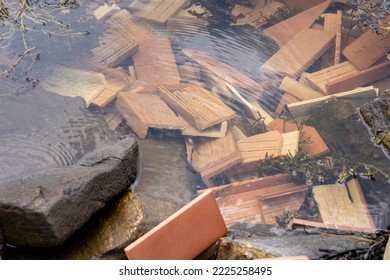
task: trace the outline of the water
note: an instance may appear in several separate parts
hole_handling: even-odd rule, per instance
[[[109,135],[105,126],[100,123],[93,123],[95,116],[117,111],[112,103],[102,110],[90,106],[86,115],[78,110],[83,106],[80,98],[76,109],[67,107],[66,99],[44,91],[40,86],[58,66],[62,66],[80,69],[90,69],[88,62],[92,56],[92,50],[99,45],[98,37],[109,28],[104,20],[97,21],[93,15],[93,11],[101,1],[85,1],[80,1],[80,9],[59,10],[53,14],[56,20],[69,24],[69,29],[65,29],[54,24],[42,27],[31,22],[31,29],[23,33],[15,29],[9,48],[4,41],[0,42],[0,66],[2,71],[7,70],[25,49],[33,48],[19,62],[15,68],[0,77],[1,100],[0,123],[0,179],[22,175],[19,170],[35,171],[42,168],[73,165],[84,154],[116,138]],[[185,49],[201,51],[236,69],[264,87],[266,92],[258,102],[273,117],[277,116],[274,112],[282,95],[272,77],[262,77],[259,71],[260,66],[279,49],[273,41],[262,34],[261,30],[250,26],[230,26],[212,25],[207,28],[199,28],[187,26],[185,32],[171,32],[164,27],[147,21],[146,25],[160,36],[170,38],[177,65],[181,66],[190,64],[197,67],[194,71],[199,72],[202,68],[181,52]],[[184,139],[179,132],[170,132],[158,130],[150,130],[146,140],[139,141],[144,152],[140,155],[148,155],[147,166],[142,166],[139,181],[143,187],[153,177],[169,180],[169,173],[175,174],[170,179],[179,181],[191,189],[193,197],[197,191],[206,187],[198,175],[185,160],[183,149]],[[347,128],[329,124],[329,119],[318,117],[309,120],[309,124],[315,126],[334,154],[346,155],[380,167],[385,176],[390,174],[388,160],[380,148],[374,147],[370,140],[370,136],[356,114],[343,123]],[[376,180],[364,179],[360,180],[376,225],[381,228],[386,227],[389,223],[389,179],[376,172]],[[149,195],[173,200],[179,205],[183,205],[190,200],[186,192],[169,193],[169,184],[163,182],[164,189],[148,188]],[[152,154],[155,162],[151,164],[149,151],[157,150],[161,147],[161,140],[174,151],[173,146],[178,145],[178,152]],[[224,101],[241,116],[248,116],[237,98],[228,98]],[[191,82],[198,82],[213,90],[219,85],[206,77],[202,76]],[[128,58],[118,66],[126,73],[133,59]],[[254,94],[247,88],[237,88],[244,97],[251,98]],[[183,170],[183,165],[188,169],[188,173],[180,175],[177,170]],[[132,133],[123,123],[120,128],[128,133]],[[133,1],[122,1],[119,5],[123,7]],[[0,27],[0,32],[7,33],[8,27]],[[378,151],[370,153],[364,153],[372,147]],[[316,62],[311,70],[315,70],[320,63]],[[256,177],[256,172],[244,176]],[[335,183],[334,177],[325,183]],[[360,137],[352,133],[359,130]],[[161,168],[167,161],[171,165]],[[221,182],[230,183],[225,177]],[[340,147],[340,137],[344,142]],[[54,32],[50,37],[47,32]],[[23,37],[27,45],[23,45]],[[133,188],[137,191],[137,183]],[[361,141],[355,141],[357,136]]]

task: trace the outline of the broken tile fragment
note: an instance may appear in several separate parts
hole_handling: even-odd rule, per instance
[[[121,9],[120,8],[117,4],[107,5],[109,4],[105,4],[101,6],[100,6],[96,9],[95,9],[93,13],[96,19],[99,20],[101,20],[110,17]]]
[[[115,105],[117,109],[121,112],[127,123],[137,135],[141,139],[145,138],[149,128],[154,128],[174,130],[180,130],[184,129],[185,125],[158,95],[145,93],[121,92],[117,97]]]
[[[289,77],[285,77],[279,87],[282,91],[286,92],[298,99],[301,100],[306,100],[321,97],[323,96],[323,94],[309,87],[304,84],[297,81],[296,80]]]
[[[136,80],[130,78],[125,72],[118,69],[104,68],[102,72],[107,82],[107,84],[103,91],[91,102],[97,107],[102,108],[106,106],[115,99],[118,93],[128,87],[132,85]]]
[[[286,105],[287,110],[296,118],[301,118],[309,115],[312,109],[319,105],[328,99],[333,98],[337,98],[349,100],[354,103],[362,105],[367,102],[366,99],[375,99],[378,95],[378,90],[372,86],[367,87],[357,88],[356,89],[344,92],[337,93],[314,99],[296,102],[294,103],[290,103]]]
[[[182,52],[190,58],[205,68],[211,73],[224,81],[225,81],[238,88],[242,88],[248,90],[251,94],[252,99],[256,100],[260,98],[263,92],[263,88],[260,84],[239,71],[232,67],[220,61],[206,53],[198,51],[187,49],[183,49]]]
[[[380,29],[380,35],[375,34],[370,30],[368,30],[362,35],[357,39],[342,50],[342,53],[357,69],[362,70],[366,69],[371,66],[382,57],[385,56],[388,51],[390,51],[390,37],[387,30]]]
[[[190,260],[194,258],[216,242],[228,232],[213,194],[211,191],[206,191],[158,225],[134,242],[127,246],[124,250],[129,260]]]
[[[236,116],[235,112],[226,105],[217,97],[201,86],[197,85],[191,85],[179,90],[171,91],[164,87],[163,86],[159,87],[159,92],[163,100],[181,116],[186,119],[189,123],[197,129],[200,130],[206,129],[231,119]]]
[[[383,260],[390,260],[390,242],[388,239],[384,254]]]
[[[159,0],[149,1],[139,0],[135,0],[129,5],[127,9],[131,12],[131,14],[137,17],[160,24],[165,24],[169,18],[178,12],[182,8],[186,5],[187,1],[185,0]]]
[[[156,38],[154,39],[146,40],[139,43],[139,48],[137,52],[133,57],[134,65],[136,73],[137,79],[149,84],[155,85],[172,84],[178,84],[181,80],[177,67],[170,41],[166,38]]]
[[[326,83],[326,92],[329,94],[333,94],[354,89],[361,86],[368,85],[376,81],[390,76],[390,61],[386,61],[356,73],[354,73],[341,77],[332,80]]]
[[[310,27],[313,23],[325,10],[330,4],[333,0],[327,0],[296,15],[274,25],[264,30],[264,34],[271,37],[273,39],[281,46],[285,45],[288,42],[297,34],[302,30]]]
[[[284,93],[280,100],[278,105],[276,109],[275,108],[275,113],[277,114],[281,114],[283,110],[284,110],[286,105],[292,103],[293,103],[301,101],[292,95],[287,93]]]
[[[358,73],[359,71],[353,64],[347,61],[328,67],[312,73],[304,73],[304,79],[313,87],[319,90],[325,94],[329,94],[327,91],[326,84],[340,78],[349,76],[351,74]]]
[[[283,133],[282,132],[283,143],[280,155],[284,156],[288,155],[290,156],[294,156],[297,154],[299,145],[300,132],[298,131],[291,131],[293,132]]]
[[[309,155],[314,156],[321,156],[325,155],[329,153],[329,148],[323,140],[318,132],[314,127],[303,125],[299,136],[299,140],[301,143],[302,147]],[[281,119],[275,119],[274,121],[267,125],[268,130],[272,131],[275,130],[281,133],[291,132],[294,131],[298,131],[298,126],[294,123],[285,121]]]
[[[286,175],[277,175],[252,180],[234,183],[230,186],[224,188],[217,191],[217,201],[226,224],[229,227],[238,222],[247,222],[261,224],[272,224],[276,225],[276,217],[280,216],[286,211],[295,211],[300,208],[304,200],[305,192],[309,186],[305,185],[297,185],[291,182],[285,182],[284,180],[290,178]],[[273,178],[277,179],[278,176],[280,177],[279,182],[274,180],[268,180]]]
[[[152,31],[144,24],[134,22],[127,10],[120,10],[107,20],[110,28],[99,37],[99,46],[92,50],[93,55],[92,59],[95,63],[112,67],[116,66],[129,57],[135,54],[138,50],[138,44],[141,42],[155,37]]]
[[[299,76],[330,46],[333,41],[335,34],[325,32],[306,28],[307,29],[303,29],[284,45],[268,60],[260,67],[261,73],[273,72],[283,76],[288,76],[292,78],[296,78]]]
[[[314,186],[313,189],[314,197],[318,205],[322,220],[326,224],[336,225],[340,229],[345,228],[343,227],[365,229],[371,231],[375,230],[375,226],[369,210],[363,193],[360,185],[358,179],[352,179],[344,185],[326,185]]]
[[[221,138],[225,136],[227,132],[228,125],[228,121],[224,121],[221,123],[203,130],[199,130],[194,127],[188,122],[183,118],[180,117],[184,123],[185,127],[182,132],[182,135],[187,136],[207,137],[212,138]]]
[[[225,137],[215,139],[199,138],[186,138],[187,158],[188,161],[194,169],[198,172],[202,172],[228,160],[236,157],[239,153],[237,148],[236,143],[230,130]]]
[[[267,158],[273,156],[278,156],[282,150],[283,142],[282,134],[277,131],[270,131],[270,132],[259,134],[245,138],[236,142],[243,161],[243,163],[253,163]]]

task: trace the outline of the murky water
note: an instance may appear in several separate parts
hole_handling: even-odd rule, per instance
[[[92,122],[88,115],[77,118],[81,113],[73,108],[66,107],[66,98],[49,96],[55,93],[46,93],[40,86],[57,67],[63,66],[89,70],[88,60],[92,57],[92,49],[99,45],[98,37],[108,28],[105,20],[97,21],[92,12],[103,2],[82,0],[78,9],[60,10],[55,13],[56,20],[69,24],[69,29],[60,29],[53,24],[40,30],[37,25],[31,24],[32,29],[25,32],[15,31],[8,47],[4,41],[0,42],[0,66],[2,71],[8,69],[25,49],[22,33],[28,48],[33,48],[9,73],[0,77],[0,97],[1,101],[0,122],[0,179],[20,175],[20,170],[36,171],[42,168],[72,165],[85,153],[113,139],[107,136],[107,127]],[[264,98],[256,101],[270,114],[276,118],[275,110],[282,94],[272,83],[269,77],[262,77],[259,71],[260,66],[278,50],[277,44],[262,34],[261,30],[250,26],[223,26],[213,25],[208,28],[199,28],[187,26],[185,32],[171,32],[163,26],[147,22],[145,23],[160,36],[169,38],[174,52],[177,65],[185,65],[193,61],[181,51],[185,49],[201,51],[231,66],[266,88]],[[389,224],[390,184],[386,176],[390,175],[388,159],[381,149],[373,146],[370,137],[358,115],[346,117],[351,129],[331,124],[329,119],[313,117],[308,123],[317,129],[331,149],[332,154],[342,154],[379,167],[383,173],[376,174],[376,180],[364,179],[360,180],[376,225],[381,228],[385,227]],[[167,180],[167,173],[176,174],[170,178],[185,181],[192,186],[193,194],[198,190],[206,187],[198,177],[191,178],[188,174],[179,175],[176,170],[182,170],[185,159],[184,152],[154,153],[155,163],[144,167],[140,180],[143,184],[155,176]],[[166,141],[171,150],[176,143],[185,144],[184,137],[179,133],[154,130],[147,135],[148,140],[142,140],[141,145],[146,155],[150,144],[150,151],[158,150],[160,141]],[[169,184],[165,184],[161,194],[152,194],[165,199],[170,196],[180,204],[189,199],[185,194],[175,193],[169,194]],[[92,106],[88,109],[90,114],[102,115],[116,110],[112,102],[104,109],[97,109]],[[224,101],[240,115],[246,115],[241,105],[232,98]],[[130,58],[123,61],[119,66],[124,71],[128,73],[128,67],[132,62]],[[211,88],[216,87],[208,79],[200,78],[196,82],[202,83]],[[240,93],[246,97],[251,97],[252,93],[248,89],[240,88]],[[119,4],[124,7],[133,1],[123,1]],[[0,32],[6,33],[9,27],[0,27]],[[360,134],[359,141],[355,141],[358,136],[352,133],[358,130]],[[375,149],[376,152],[365,153],[369,149]],[[163,166],[167,161],[173,166]],[[196,174],[188,164],[187,169]],[[333,178],[327,184],[336,182]],[[54,33],[48,37],[48,32]],[[65,123],[58,121],[66,119]],[[159,139],[157,142],[149,139]],[[39,84],[34,83],[39,80]]]

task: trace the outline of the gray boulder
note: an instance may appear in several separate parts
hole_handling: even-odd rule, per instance
[[[49,247],[60,245],[78,229],[95,213],[114,197],[128,188],[135,179],[138,146],[134,138],[127,138],[117,143],[106,146],[86,155],[75,165],[67,167],[51,168],[29,175],[0,181],[0,224],[3,229],[5,242],[18,246]]]

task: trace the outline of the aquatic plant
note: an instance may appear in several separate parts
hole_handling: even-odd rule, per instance
[[[352,9],[352,18],[356,19],[358,23],[363,26],[367,26],[371,29],[373,33],[379,34],[381,33],[380,29],[390,31],[390,26],[389,22],[390,16],[390,0],[377,1],[363,0],[350,0],[345,3]]]
[[[209,19],[210,23],[215,25],[226,26],[234,22],[238,19],[232,13],[233,8],[237,4],[250,7],[251,5],[250,1],[246,0],[223,0],[219,1],[207,0],[191,0],[189,4],[186,8],[190,8],[192,5],[196,6],[200,6],[206,9],[211,15]],[[188,11],[194,15],[198,17],[204,16],[208,12],[202,13],[198,13],[193,10]]]
[[[244,130],[245,134],[245,135],[250,136],[255,135],[266,132],[267,130],[266,126],[264,122],[265,121],[265,117],[262,117],[259,111],[258,113],[258,118],[254,120],[250,120],[244,116],[241,116],[240,123],[240,124]]]
[[[294,181],[301,184],[306,184],[310,186],[316,184],[332,184],[334,183],[343,184],[351,178],[355,178],[359,177],[375,181],[375,176],[379,173],[387,178],[389,176],[378,168],[370,164],[358,161],[357,159],[349,157],[345,155],[335,154],[331,156],[317,157],[308,155],[303,149],[299,149],[298,153],[295,155],[290,154],[286,156],[275,157],[272,155],[257,164],[257,168],[258,176],[260,177],[282,173],[287,173],[291,174]]]
[[[72,32],[69,25],[56,19],[57,13],[67,13],[72,9],[78,8],[80,4],[75,0],[17,0],[0,0],[0,50],[10,46],[15,36],[16,31],[20,33],[24,49],[19,55],[12,67],[3,71],[3,75],[8,75],[19,63],[25,56],[30,54],[36,47],[31,46],[26,37],[27,32],[41,32],[49,36],[54,35],[60,36],[71,35],[88,35],[88,32]]]

